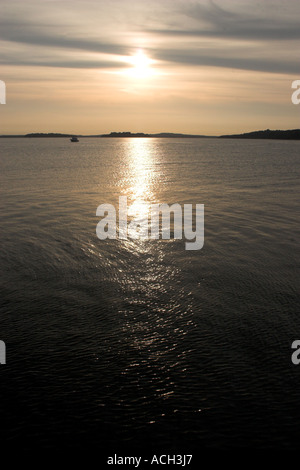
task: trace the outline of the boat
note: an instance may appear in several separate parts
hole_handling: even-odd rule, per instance
[[[69,140],[72,142],[79,142],[79,139],[75,136],[74,136]]]

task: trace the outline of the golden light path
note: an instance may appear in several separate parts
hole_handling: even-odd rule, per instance
[[[128,215],[129,219],[133,218],[142,222],[147,222],[149,214],[150,205],[156,200],[155,193],[155,183],[156,175],[154,171],[153,152],[153,147],[151,139],[137,138],[133,138],[129,143],[128,155],[131,173],[127,191],[128,199]]]
[[[130,144],[130,161],[132,165],[132,182],[133,184],[129,189],[130,198],[132,203],[129,208],[129,215],[144,216],[148,213],[149,204],[153,198],[152,185],[153,181],[152,158],[151,154],[152,146],[148,139],[140,138],[134,138]]]

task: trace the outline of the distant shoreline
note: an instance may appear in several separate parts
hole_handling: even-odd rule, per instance
[[[266,129],[268,130],[263,130],[239,134],[233,134],[216,136],[196,135],[192,134],[170,133],[165,133],[167,132],[153,134],[143,133],[119,132],[111,132],[110,134],[88,135],[76,135],[80,138],[212,138],[235,139],[268,139],[291,140],[300,140],[300,129],[284,130],[274,130]],[[29,133],[31,134],[19,135],[0,135],[0,138],[70,138],[76,134],[46,133]]]

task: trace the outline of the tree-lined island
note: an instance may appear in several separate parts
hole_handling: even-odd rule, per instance
[[[154,138],[213,138],[236,139],[267,139],[290,140],[300,140],[300,129],[284,130],[272,130],[268,129],[266,130],[262,130],[240,134],[225,135],[217,136],[196,135],[192,134],[174,133],[163,132],[154,134],[138,132],[139,133],[133,133],[129,131],[121,132],[112,132],[109,134],[87,135],[76,135],[81,138]],[[16,137],[21,138],[71,138],[75,134],[55,133],[31,133],[23,135],[0,135],[0,138]]]

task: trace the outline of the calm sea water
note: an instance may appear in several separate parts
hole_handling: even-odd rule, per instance
[[[7,364],[1,366],[1,421],[7,444],[18,444],[18,448],[92,448],[104,454],[108,448],[117,451],[122,444],[137,450],[142,448],[170,450],[243,447],[264,448],[300,448],[300,367],[291,363],[291,343],[300,337],[299,303],[297,278],[299,233],[299,142],[202,139],[83,139],[75,145],[64,139],[1,139],[1,302],[0,339],[6,342]],[[131,216],[144,210],[150,202],[205,204],[205,241],[202,251],[184,251],[184,240],[99,240],[96,235],[96,207],[103,203],[118,204],[119,195],[127,195]]]

